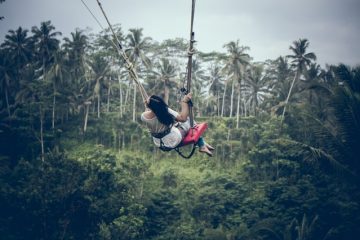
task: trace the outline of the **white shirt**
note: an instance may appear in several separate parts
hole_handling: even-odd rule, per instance
[[[177,128],[173,126],[171,129],[170,133],[163,137],[162,141],[165,146],[165,147],[174,148],[178,145],[179,145],[182,140],[182,136],[180,130]],[[141,119],[146,125],[152,133],[160,133],[164,131],[169,127],[165,125],[161,123],[160,123],[156,116],[152,117],[154,118],[149,119],[145,117],[145,113],[142,113],[141,118]],[[179,114],[179,113],[169,108],[168,109],[169,113],[175,117],[176,118]],[[153,141],[156,146],[160,148],[160,139],[153,137]]]

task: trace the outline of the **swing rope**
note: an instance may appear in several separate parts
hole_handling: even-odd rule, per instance
[[[141,94],[144,103],[148,98],[148,95],[145,90],[143,86],[139,81],[139,79],[133,64],[131,62],[123,49],[121,44],[117,36],[114,31],[110,22],[99,0],[97,0],[97,2],[106,20],[116,42],[115,46],[119,55],[123,58],[126,64],[126,67],[128,71],[130,76],[137,86]]]
[[[187,74],[187,84],[186,89],[182,89],[182,92],[185,94],[189,93],[191,89],[192,71],[192,57],[195,52],[195,50],[193,46],[195,41],[194,39],[195,35],[195,34],[193,30],[194,17],[195,9],[195,1],[197,0],[192,0],[191,22],[190,31],[190,39],[188,51],[188,55]],[[191,126],[190,131],[192,133],[187,133],[192,135],[193,137],[194,133],[194,128],[193,105],[191,99],[188,103],[189,107],[189,111],[190,125]],[[187,159],[191,158],[195,151],[197,143],[193,143],[192,149],[188,155],[185,155],[181,152],[179,147],[176,147],[175,150],[180,156],[186,159]]]
[[[191,88],[192,72],[192,57],[195,52],[195,51],[193,47],[195,34],[193,30],[194,17],[195,11],[195,0],[192,0],[191,22],[190,31],[190,39],[188,53],[187,75],[187,92],[190,92]],[[194,125],[193,113],[192,102],[189,102],[189,107],[190,125],[192,129]]]
[[[147,99],[148,99],[148,95],[142,84],[140,82],[134,66],[131,62],[123,49],[123,48],[105,12],[100,1],[98,0],[97,1],[98,5],[110,29],[113,36],[113,40],[112,38],[111,41],[116,49],[119,56],[123,58],[130,77],[134,82],[139,90],[142,97],[144,104]],[[105,30],[104,28],[89,8],[83,0],[81,0],[81,1],[102,29]]]
[[[105,30],[101,23],[100,22],[93,13],[86,3],[82,0],[81,1],[86,8],[92,16],[103,31]],[[113,43],[114,45],[114,42]]]

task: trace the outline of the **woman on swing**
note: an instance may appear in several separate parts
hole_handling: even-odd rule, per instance
[[[168,107],[168,106],[161,97],[153,95],[145,101],[147,108],[141,115],[141,119],[146,125],[150,131],[153,137],[154,144],[158,147],[174,148],[178,146],[191,128],[190,124],[189,113],[189,107],[188,103],[191,99],[192,96],[190,92],[182,98],[181,105],[181,112],[179,113],[175,111]],[[199,152],[206,153],[209,157],[213,156],[212,150],[214,150],[214,148],[205,142],[201,136],[197,144],[199,147]]]

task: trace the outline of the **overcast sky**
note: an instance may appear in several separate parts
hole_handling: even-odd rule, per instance
[[[308,51],[316,54],[321,65],[343,63],[353,66],[360,64],[360,0],[196,0],[194,29],[198,49],[205,52],[216,51],[225,52],[223,45],[231,41],[241,40],[239,44],[250,47],[249,54],[257,61],[263,61],[267,59],[274,59],[291,53],[289,47],[293,41],[302,38],[307,38],[310,43]],[[100,0],[112,24],[120,23],[125,34],[131,28],[143,28],[143,34],[160,42],[166,39],[182,38],[189,39],[191,0]],[[77,28],[84,29],[89,28],[95,33],[102,30],[84,6],[80,0],[7,0],[0,5],[0,16],[5,16],[4,20],[0,21],[0,41],[4,41],[4,37],[10,29],[16,30],[19,26],[30,30],[32,26],[39,26],[42,21],[51,20],[57,31],[63,32],[63,37],[67,36]],[[84,0],[105,28],[106,23],[97,5],[96,0]]]

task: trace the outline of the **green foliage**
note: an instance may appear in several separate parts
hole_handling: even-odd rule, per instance
[[[115,219],[109,224],[104,223],[100,224],[100,229],[99,233],[100,239],[141,239],[143,232],[143,226],[145,222],[145,210],[143,206],[139,204],[131,204],[128,208],[122,207],[119,213],[119,217]]]
[[[209,228],[211,229],[205,229],[204,232],[204,238],[210,240],[226,240],[227,238],[225,233],[220,229],[213,229]]]
[[[220,226],[220,224],[225,224],[228,216],[233,214],[236,209],[238,208],[242,198],[241,196],[244,190],[235,182],[230,179],[230,177],[225,175],[226,176],[219,176],[213,179],[212,178],[204,180],[204,181],[201,185],[200,191],[198,194],[198,199],[196,199],[197,204],[193,205],[192,214],[196,221],[201,222],[207,227],[216,228]]]
[[[296,70],[283,57],[265,64],[252,63],[245,47],[239,46],[239,41],[226,44],[228,56],[222,53],[200,53],[193,66],[194,102],[197,122],[208,121],[209,129],[204,136],[207,142],[216,147],[213,159],[197,152],[190,160],[183,160],[175,152],[165,153],[155,148],[148,132],[140,122],[139,117],[143,107],[143,101],[133,88],[122,62],[112,49],[107,30],[97,35],[89,36],[79,29],[61,42],[51,22],[47,21],[29,31],[20,27],[16,31],[10,30],[0,48],[0,236],[5,239],[183,239],[354,239],[360,236],[358,226],[360,222],[359,165],[359,67],[351,68],[342,64],[321,69],[314,61],[315,54],[306,52],[309,42],[302,38],[291,47]],[[170,106],[176,108],[175,86],[184,77],[182,72],[187,46],[183,39],[166,40],[161,43],[153,42],[151,38],[143,36],[142,29],[132,29],[125,35],[118,25],[116,31],[146,88],[154,94],[169,93]],[[234,117],[236,108],[234,95],[239,94],[238,116]],[[158,77],[151,77],[155,66],[159,66]],[[287,109],[284,121],[278,114],[285,113],[285,105]],[[231,113],[232,117],[219,117]]]
[[[147,235],[151,237],[153,236],[160,235],[164,231],[165,231],[167,226],[171,225],[177,220],[179,220],[181,213],[178,204],[175,203],[175,196],[172,192],[168,191],[159,191],[151,197],[150,203],[147,208],[147,216],[148,220],[146,224],[147,230]]]

